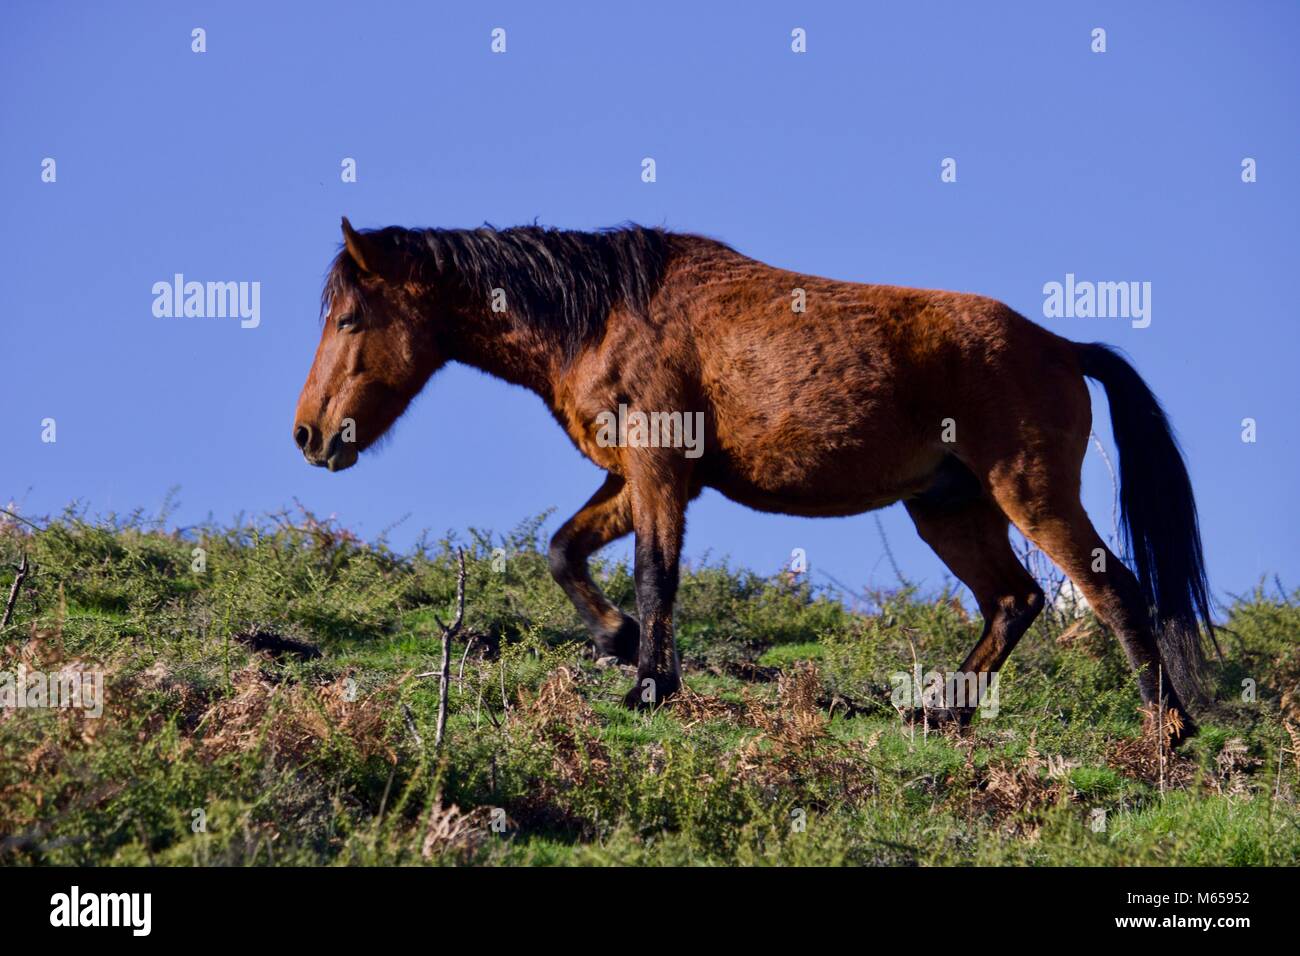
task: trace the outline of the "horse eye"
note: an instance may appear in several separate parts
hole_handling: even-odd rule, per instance
[[[337,320],[336,325],[339,330],[346,330],[354,327],[358,324],[355,314],[351,313],[347,313],[340,316]]]

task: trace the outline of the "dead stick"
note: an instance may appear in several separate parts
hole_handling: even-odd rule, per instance
[[[916,703],[916,689],[921,686],[922,677],[914,643],[909,634],[908,639],[913,661],[913,703]],[[928,716],[927,703],[923,690],[920,698],[923,722],[923,739],[928,738]],[[914,746],[915,730],[914,718],[911,723],[911,742]]]
[[[441,621],[435,618],[442,632],[442,650],[439,685],[439,705],[434,746],[436,751],[440,748],[444,740],[446,720],[448,708],[448,694],[450,682],[450,659],[452,638],[460,631],[464,616],[466,571],[465,557],[463,549],[458,549],[458,570],[456,596],[457,608],[456,615],[450,627],[442,625]]]
[[[423,740],[418,731],[413,714],[409,706],[403,703],[402,707],[407,728],[418,748],[423,748]],[[380,815],[382,818],[382,805]],[[385,795],[385,800],[387,796],[387,789]]]
[[[1286,751],[1285,744],[1280,744],[1278,768],[1275,785],[1274,803],[1280,798],[1280,780],[1283,763],[1283,758]]]
[[[0,622],[0,630],[6,628],[10,622],[20,589],[27,575],[28,569],[27,555],[23,553],[6,605],[3,618]]]
[[[1163,712],[1164,708],[1163,691],[1163,668],[1161,663],[1158,667],[1158,726],[1157,743],[1159,759],[1159,781],[1160,793],[1164,795],[1164,768],[1165,764],[1164,753],[1164,731]]]
[[[476,636],[472,634],[467,641],[466,645],[459,667],[457,680],[463,683],[466,663],[470,651],[474,644]]]

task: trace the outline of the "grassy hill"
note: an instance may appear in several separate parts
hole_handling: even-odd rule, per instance
[[[21,554],[30,566],[0,640],[0,672],[102,674],[103,716],[76,709],[0,708],[0,863],[11,864],[1291,864],[1300,863],[1300,594],[1271,583],[1225,607],[1217,707],[1195,739],[1175,752],[1161,746],[1117,645],[1089,616],[1043,615],[1002,672],[997,716],[980,716],[965,735],[912,721],[890,703],[896,673],[956,667],[981,626],[949,594],[880,593],[867,614],[805,584],[714,564],[685,570],[676,619],[688,692],[653,714],[632,714],[617,704],[632,674],[591,660],[577,616],[548,575],[537,519],[500,539],[474,531],[466,541],[431,541],[401,555],[302,512],[244,525],[167,531],[138,517],[91,523],[72,513],[33,525],[9,519],[0,524],[0,601],[9,595]],[[465,624],[453,647],[446,740],[435,748],[441,627],[454,614],[457,544],[467,552]],[[614,601],[635,608],[628,568],[608,563],[596,574]]]

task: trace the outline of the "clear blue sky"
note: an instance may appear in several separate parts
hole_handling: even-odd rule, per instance
[[[702,4],[166,3],[6,3],[0,35],[0,260],[3,264],[0,497],[37,516],[80,500],[94,512],[158,507],[170,486],[181,486],[178,524],[277,509],[296,498],[370,536],[407,516],[391,539],[407,545],[421,529],[506,528],[553,506],[552,529],[598,486],[601,474],[573,449],[536,397],[459,366],[436,377],[383,450],[337,476],[306,466],[291,442],[291,415],[317,340],[319,286],[345,213],[359,226],[542,223],[586,229],[631,220],[713,235],[768,263],[837,278],[984,292],[1073,339],[1109,341],[1126,349],[1167,407],[1190,458],[1215,594],[1246,589],[1266,574],[1300,584],[1297,309],[1300,13],[1292,2]],[[813,567],[852,585],[894,583],[871,516],[819,521],[758,515],[708,492],[692,508],[686,549],[774,572],[801,546]],[[261,327],[245,330],[232,320],[154,318],[151,286],[180,272],[192,279],[260,281]],[[1152,282],[1152,326],[1138,330],[1122,319],[1042,318],[1043,285],[1069,273],[1083,279]],[[945,574],[897,505],[880,514],[900,568],[936,588]],[[1094,452],[1085,467],[1085,500],[1104,534],[1110,529],[1110,481]],[[340,182],[341,158],[357,158],[359,182]],[[507,54],[489,52],[492,28],[507,30]],[[792,28],[807,29],[808,53],[790,52]],[[1094,391],[1099,435],[1111,442],[1104,404]],[[1241,182],[1242,158],[1258,160],[1258,183]],[[1107,29],[1107,53],[1090,52],[1092,28]],[[191,53],[192,28],[207,29],[207,53]],[[1242,418],[1258,420],[1258,442],[1241,442]],[[939,181],[944,157],[957,159],[958,182]],[[640,161],[655,157],[659,181],[642,183]],[[57,160],[57,183],[40,182],[43,158]],[[57,420],[57,443],[41,442],[43,418]]]

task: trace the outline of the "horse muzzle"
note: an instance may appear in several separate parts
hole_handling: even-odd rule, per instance
[[[295,432],[295,440],[303,454],[304,459],[310,464],[317,467],[324,467],[333,472],[344,470],[355,464],[359,454],[355,443],[343,441],[342,432],[336,432],[332,435],[322,451],[317,451],[318,443],[312,440],[315,436],[309,426],[299,426]]]

